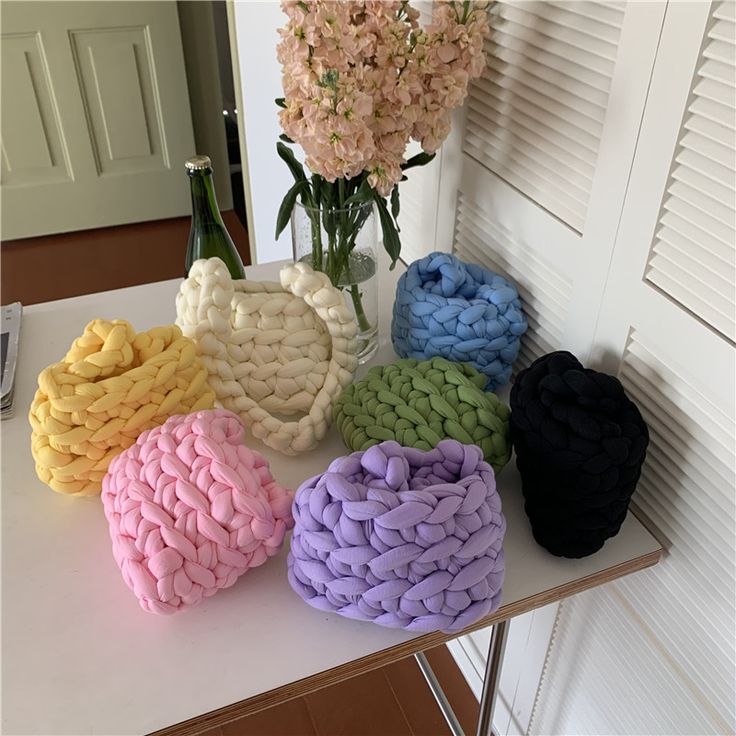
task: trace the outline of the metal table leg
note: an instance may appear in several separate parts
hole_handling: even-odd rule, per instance
[[[478,736],[494,736],[493,727],[493,715],[499,686],[501,669],[506,645],[508,630],[508,621],[505,620],[493,625],[487,660],[480,706],[480,711],[476,734]],[[464,731],[431,667],[429,662],[423,652],[415,653],[415,658],[451,731],[454,736],[464,736]]]
[[[440,708],[453,736],[465,736],[463,729],[436,676],[433,671],[429,662],[423,652],[415,653],[415,658],[430,688],[437,703]]]
[[[508,621],[505,620],[493,625],[487,660],[480,706],[480,712],[476,736],[493,736],[493,714],[497,696],[501,670],[506,645],[508,629]]]

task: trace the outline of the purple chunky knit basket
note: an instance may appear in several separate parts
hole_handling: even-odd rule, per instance
[[[447,438],[428,453],[388,441],[334,460],[326,472],[303,483],[296,493],[293,508],[295,526],[288,563],[290,585],[311,606],[352,618],[419,632],[458,632],[494,610],[499,606],[504,572],[503,540],[506,526],[492,469],[478,447]]]

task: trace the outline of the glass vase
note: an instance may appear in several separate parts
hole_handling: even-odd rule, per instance
[[[363,364],[374,355],[378,347],[378,337],[377,218],[373,202],[357,204],[341,209],[324,206],[320,208],[307,207],[297,202],[292,213],[291,221],[294,256],[294,261],[306,263],[316,270],[325,273],[334,285],[343,291],[346,302],[355,315],[358,326],[358,362]]]

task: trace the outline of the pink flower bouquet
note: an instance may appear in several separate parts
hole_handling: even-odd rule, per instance
[[[399,213],[398,185],[407,169],[429,163],[449,132],[451,110],[464,102],[470,80],[480,76],[485,66],[484,41],[489,33],[487,2],[435,0],[432,21],[425,29],[418,24],[419,12],[405,0],[282,0],[282,7],[289,20],[281,30],[277,56],[282,66],[283,98],[277,99],[284,136],[276,148],[296,179],[286,195],[277,217],[277,237],[285,227],[298,199],[315,220],[312,266],[327,273],[335,285],[347,282],[343,276],[356,235],[371,210],[365,203],[375,203],[383,231],[383,243],[394,264],[401,254],[396,219]],[[406,149],[411,138],[420,143],[424,151],[406,160]],[[310,178],[287,143],[302,146]],[[323,245],[320,236],[320,212],[331,243]],[[353,206],[360,208],[361,214],[348,214]],[[361,311],[353,299],[359,321]]]

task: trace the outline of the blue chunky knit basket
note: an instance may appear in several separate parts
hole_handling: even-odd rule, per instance
[[[516,287],[502,276],[474,264],[464,263],[451,254],[436,252],[412,263],[399,279],[393,313],[392,338],[395,351],[403,358],[409,357],[422,360],[440,356],[449,360],[469,363],[488,378],[487,389],[493,391],[507,383],[520,348],[520,338],[528,328]]]

